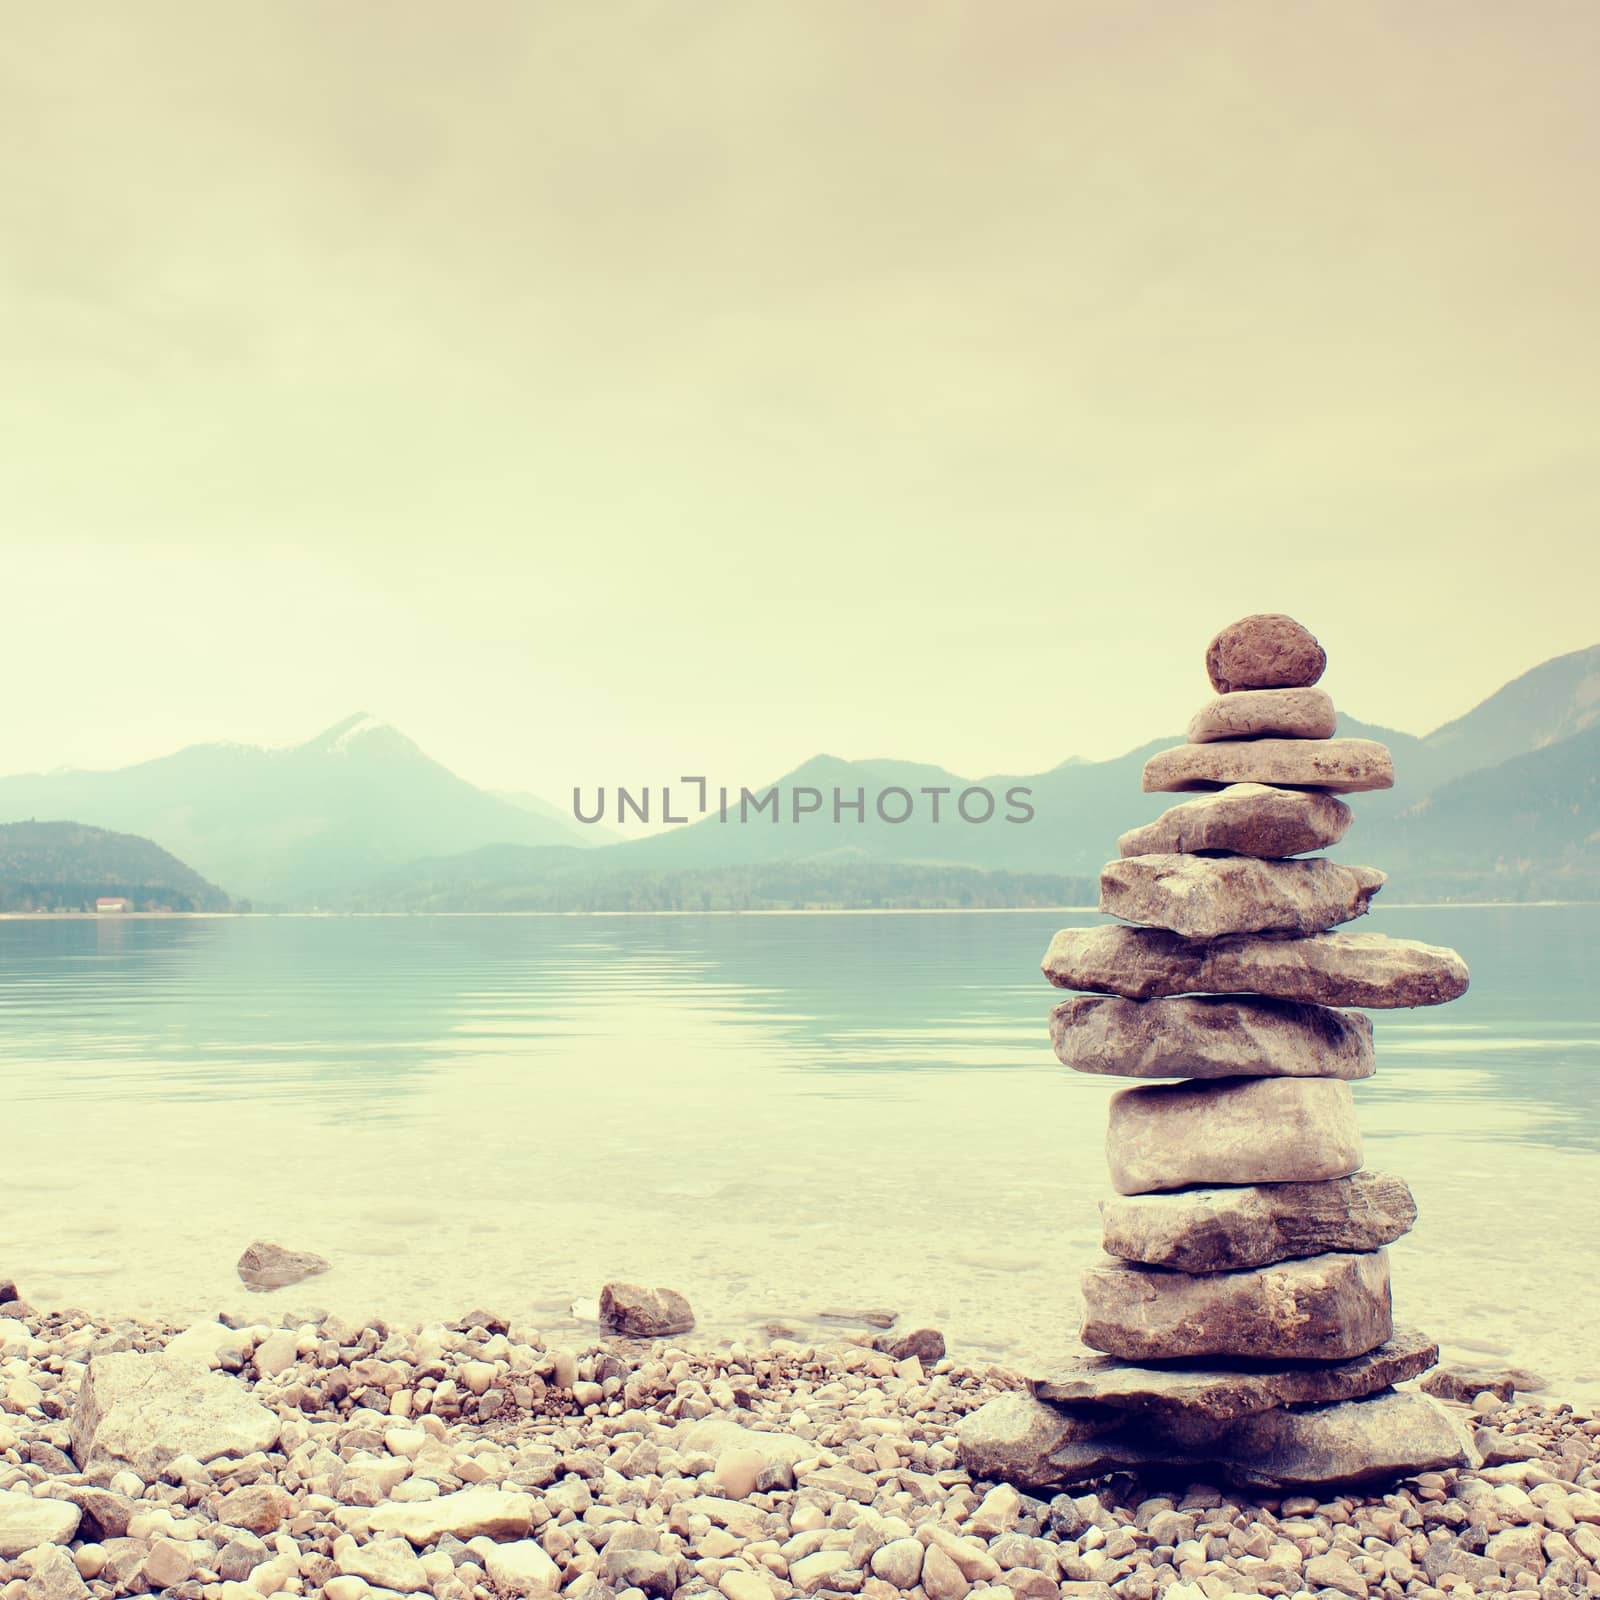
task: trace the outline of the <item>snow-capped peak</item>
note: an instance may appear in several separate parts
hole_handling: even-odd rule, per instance
[[[314,742],[330,753],[345,753],[359,740],[370,734],[390,731],[388,724],[366,712],[358,712],[328,730]]]

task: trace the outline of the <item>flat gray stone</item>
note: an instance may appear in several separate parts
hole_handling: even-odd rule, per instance
[[[1035,1398],[1068,1406],[1075,1412],[1135,1412],[1158,1419],[1194,1418],[1223,1423],[1285,1405],[1326,1404],[1362,1397],[1415,1377],[1436,1364],[1438,1345],[1415,1330],[1395,1329],[1392,1338],[1353,1360],[1270,1365],[1240,1363],[1151,1367],[1131,1365],[1107,1356],[1085,1358],[1032,1381]]]
[[[1469,1405],[1479,1393],[1489,1392],[1508,1404],[1516,1391],[1537,1392],[1547,1388],[1548,1381],[1534,1372],[1514,1367],[1500,1366],[1491,1367],[1454,1364],[1432,1371],[1420,1386],[1424,1393]]]
[[[1260,613],[1242,618],[1219,631],[1208,644],[1205,660],[1209,679],[1219,694],[1256,689],[1308,687],[1319,680],[1326,666],[1326,655],[1314,636],[1301,624],[1283,613]]]
[[[1304,1411],[1273,1410],[1244,1420],[1229,1433],[1226,1443],[1230,1476],[1242,1486],[1272,1489],[1284,1487],[1328,1487],[1397,1480],[1427,1471],[1442,1471],[1468,1464],[1469,1448],[1465,1435],[1438,1403],[1421,1394],[1392,1392]]]
[[[402,1536],[418,1549],[427,1548],[449,1533],[464,1542],[483,1536],[496,1541],[523,1540],[529,1533],[536,1503],[531,1493],[474,1486],[428,1500],[412,1502],[389,1501],[376,1507],[366,1518],[371,1533]]]
[[[1058,987],[1143,999],[1196,993],[1247,994],[1333,1006],[1385,1009],[1444,1004],[1465,992],[1470,981],[1466,965],[1456,951],[1378,934],[1333,932],[1299,938],[1246,935],[1210,942],[1191,942],[1165,930],[1111,925],[1057,932],[1041,965],[1048,980]]]
[[[1343,1079],[1256,1077],[1144,1085],[1122,1089],[1111,1097],[1106,1149],[1112,1183],[1120,1195],[1135,1195],[1200,1185],[1310,1182],[1347,1176],[1361,1166],[1362,1148],[1351,1089]]]
[[[961,1419],[956,1430],[961,1464],[976,1478],[1026,1483],[1050,1480],[1057,1470],[1052,1459],[1066,1446],[1099,1433],[1109,1432],[1121,1425],[1121,1414],[1103,1409],[1089,1416],[1076,1416],[1069,1410],[1053,1407],[1020,1390],[1001,1394]]]
[[[1303,860],[1265,860],[1244,856],[1218,857],[1173,853],[1124,858],[1105,864],[1100,877],[1100,911],[1132,922],[1166,929],[1186,938],[1208,940],[1237,934],[1279,932],[1303,935],[1317,933],[1367,914],[1372,897],[1382,888],[1387,875],[1373,868],[1340,864],[1321,856]]]
[[[1221,740],[1270,737],[1329,739],[1335,732],[1337,717],[1331,697],[1320,688],[1304,687],[1248,690],[1224,694],[1212,700],[1195,713],[1185,732],[1188,743],[1207,743]]]
[[[1349,1176],[1326,1181],[1235,1186],[1121,1197],[1101,1202],[1105,1252],[1121,1259],[1191,1273],[1244,1270],[1282,1260],[1327,1253],[1375,1251],[1407,1233],[1416,1221],[1416,1205],[1407,1185],[1397,1177],[1359,1170]]]
[[[1034,1491],[1064,1489],[1120,1472],[1177,1473],[1189,1478],[1220,1478],[1243,1488],[1280,1491],[1313,1490],[1391,1483],[1428,1471],[1441,1471],[1467,1464],[1469,1453],[1463,1432],[1436,1403],[1421,1394],[1382,1391],[1362,1398],[1298,1411],[1273,1409],[1244,1418],[1197,1446],[1187,1446],[1145,1419],[1114,1432],[1062,1445],[1048,1457],[1031,1463],[1035,1476],[1010,1480]]]
[[[1240,1272],[1190,1275],[1118,1262],[1090,1269],[1082,1280],[1087,1312],[1080,1339],[1090,1347],[1135,1363],[1217,1356],[1279,1361],[1350,1360],[1389,1340],[1393,1332],[1387,1255],[1382,1250],[1366,1254],[1329,1254]]]
[[[968,1463],[964,1450],[961,1454],[962,1464],[974,1477],[998,1478],[1030,1492],[1055,1491],[1119,1473],[1134,1473],[1188,1465],[1197,1459],[1191,1450],[1158,1438],[1145,1427],[1126,1426],[1081,1440],[1066,1442],[1049,1454],[1021,1462],[1009,1472],[984,1474]],[[1106,1594],[1115,1600],[1114,1592],[1108,1589]]]
[[[127,1352],[102,1355],[91,1360],[81,1384],[70,1423],[71,1455],[87,1478],[103,1484],[125,1467],[151,1483],[179,1456],[190,1455],[204,1464],[222,1457],[238,1457],[272,1449],[279,1437],[280,1419],[260,1404],[241,1381],[182,1360],[170,1360],[161,1352]]]
[[[707,1418],[679,1423],[675,1431],[675,1447],[682,1454],[704,1453],[717,1462],[725,1455],[735,1451],[749,1451],[760,1457],[764,1463],[792,1467],[797,1462],[816,1455],[815,1444],[788,1433],[763,1431],[748,1428],[730,1418],[715,1415]]]
[[[1143,770],[1142,786],[1145,792],[1177,792],[1249,783],[1346,793],[1392,788],[1394,780],[1393,760],[1388,748],[1375,741],[1360,739],[1303,740],[1264,738],[1258,740],[1179,745],[1151,756]]]
[[[1059,1061],[1077,1071],[1130,1077],[1207,1079],[1240,1076],[1281,1076],[1359,1079],[1371,1076],[1375,1068],[1371,1020],[1361,1012],[1268,999],[1224,997],[1178,997],[1140,1001],[1100,995],[1080,995],[1059,1004],[1050,1015],[1051,1038]]]
[[[1201,794],[1166,810],[1157,820],[1120,836],[1119,851],[1124,858],[1156,854],[1219,851],[1278,860],[1329,847],[1343,839],[1353,817],[1350,807],[1332,795],[1315,790],[1278,788],[1258,783],[1241,783]]]

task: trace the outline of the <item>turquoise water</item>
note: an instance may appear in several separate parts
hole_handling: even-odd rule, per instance
[[[0,922],[0,1098],[6,1208],[0,1223],[0,1269],[40,1300],[188,1315],[246,1304],[231,1265],[252,1236],[322,1251],[336,1268],[289,1298],[424,1319],[486,1302],[559,1320],[610,1276],[640,1276],[684,1288],[710,1331],[809,1317],[837,1302],[882,1304],[939,1324],[972,1351],[1028,1362],[1073,1346],[1076,1272],[1095,1255],[1107,1084],[1057,1067],[1043,1022],[1054,997],[1036,966],[1053,930],[1091,915],[1034,913],[702,917],[114,919]],[[1593,1340],[1550,1310],[1600,1286],[1588,1242],[1600,1235],[1600,1002],[1595,989],[1600,907],[1389,908],[1363,926],[1458,947],[1474,971],[1472,991],[1451,1007],[1378,1015],[1379,1075],[1358,1088],[1369,1165],[1401,1173],[1417,1192],[1423,1219],[1395,1252],[1397,1310],[1463,1354],[1505,1353],[1570,1388],[1587,1382]]]

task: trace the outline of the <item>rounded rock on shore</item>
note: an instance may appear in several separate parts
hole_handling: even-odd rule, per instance
[[[695,1325],[694,1314],[685,1296],[676,1290],[662,1287],[649,1288],[621,1281],[605,1284],[599,1302],[600,1322],[608,1331],[628,1337],[652,1339],[691,1331]]]
[[[279,1245],[258,1240],[248,1246],[237,1262],[237,1273],[246,1288],[254,1292],[268,1292],[296,1284],[328,1270],[331,1264],[324,1258],[313,1253],[291,1250]]]

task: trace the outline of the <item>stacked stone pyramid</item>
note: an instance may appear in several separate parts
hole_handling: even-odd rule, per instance
[[[1077,1071],[1170,1081],[1125,1088],[1112,1098],[1106,1154],[1117,1197],[1102,1204],[1106,1261],[1085,1274],[1083,1343],[1105,1354],[1080,1360],[968,1416],[960,1439],[969,1469],[1042,1488],[1138,1469],[1206,1470],[1261,1488],[1365,1482],[1460,1464],[1466,1446],[1458,1428],[1430,1398],[1391,1387],[1432,1367],[1438,1350],[1423,1335],[1393,1327],[1387,1245],[1412,1227],[1416,1205],[1401,1179],[1365,1170],[1350,1083],[1374,1072],[1372,1023],[1362,1010],[1447,1003],[1467,989],[1467,968],[1454,951],[1383,936],[1329,931],[1365,913],[1385,874],[1310,854],[1340,842],[1352,816],[1337,794],[1392,786],[1391,754],[1372,740],[1334,738],[1335,707],[1318,684],[1326,659],[1314,636],[1286,615],[1250,616],[1221,631],[1206,652],[1215,697],[1190,722],[1186,744],[1158,753],[1144,768],[1145,791],[1202,791],[1120,839],[1120,858],[1103,869],[1101,909],[1123,923],[1057,933],[1042,966],[1053,985],[1084,992],[1055,1008],[1051,1031],[1059,1059]]]

